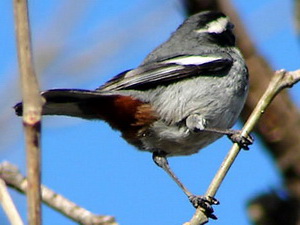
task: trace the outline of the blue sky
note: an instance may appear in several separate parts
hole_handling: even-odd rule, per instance
[[[63,117],[45,117],[43,121],[42,157],[43,175],[43,183],[54,190],[95,213],[113,215],[121,225],[144,224],[182,224],[192,217],[194,210],[180,190],[167,176],[164,172],[153,164],[151,154],[137,151],[120,138],[118,132],[112,130],[103,122]],[[184,13],[178,0],[142,0],[106,1],[88,0],[84,1],[32,0],[30,4],[30,12],[35,62],[42,90],[53,88],[79,88],[94,89],[117,73],[137,66],[149,52],[168,37],[184,19]],[[281,0],[249,1],[235,0],[233,2],[261,54],[266,57],[274,69],[299,70],[300,49],[294,31],[292,1]],[[277,174],[277,169],[257,137],[256,141],[250,151],[242,151],[216,196],[221,203],[215,210],[219,220],[209,224],[232,224],[247,225],[246,202],[257,194],[281,187],[281,181]],[[0,122],[1,126],[0,141],[0,159],[10,161],[18,166],[24,173],[25,169],[25,158],[21,120],[15,117],[12,107],[21,98],[18,84],[17,63],[11,0],[0,1],[0,19],[1,23],[0,42],[0,87],[1,97]],[[196,194],[203,194],[231,145],[225,137],[198,153],[188,157],[170,158],[170,164],[184,183]],[[47,207],[43,207],[43,221],[45,225],[56,224],[75,224]],[[26,218],[26,205],[24,196],[11,191],[14,200],[24,219]],[[293,98],[299,106],[299,84],[290,91]],[[6,225],[8,221],[0,209],[0,223]]]

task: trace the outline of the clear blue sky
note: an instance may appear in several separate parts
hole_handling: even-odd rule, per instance
[[[118,132],[112,130],[102,122],[63,117],[46,117],[43,122],[42,156],[43,176],[43,183],[54,190],[95,213],[113,215],[121,225],[141,224],[145,225],[182,224],[190,219],[194,210],[178,187],[169,179],[165,173],[153,164],[151,154],[137,151],[120,138]],[[178,0],[151,0],[97,1],[89,0],[83,1],[61,0],[43,1],[31,0],[30,11],[36,67],[42,89],[59,88],[95,88],[117,73],[137,66],[149,52],[168,37],[184,19],[184,13]],[[258,0],[252,1],[234,0],[234,4],[261,54],[266,57],[274,69],[296,70],[300,68],[300,49],[293,28],[293,0]],[[210,224],[232,224],[247,225],[246,202],[257,194],[281,187],[281,181],[277,174],[276,166],[265,152],[258,138],[250,151],[242,152],[227,177],[216,197],[222,205],[214,207],[219,220]],[[21,120],[15,117],[12,107],[20,98],[17,69],[13,21],[12,0],[2,0],[0,4],[0,89],[1,97],[0,122],[1,126],[0,141],[0,159],[10,161],[18,166],[24,173],[25,169],[25,158]],[[227,138],[223,138],[199,153],[188,157],[171,158],[169,162],[183,182],[196,194],[203,194],[231,145]],[[70,225],[74,223],[45,206],[43,212],[43,221],[45,225],[59,224]],[[10,191],[24,219],[26,218],[26,207],[24,195]],[[299,84],[290,92],[299,106]],[[6,217],[0,208],[0,224],[8,224]]]

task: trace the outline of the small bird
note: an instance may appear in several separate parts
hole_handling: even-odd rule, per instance
[[[205,207],[210,218],[215,218],[211,205],[219,202],[210,196],[195,196],[178,179],[169,166],[167,157],[174,156],[191,155],[225,135],[245,149],[252,143],[251,139],[242,137],[239,131],[230,130],[238,118],[243,107],[248,93],[248,71],[244,60],[240,52],[235,46],[235,38],[233,32],[233,25],[222,12],[205,11],[191,16],[174,32],[168,40],[152,51],[136,69],[128,70],[119,74],[95,90],[69,89],[53,89],[40,93],[47,100],[43,108],[43,115],[59,115],[102,120],[106,122],[113,128],[121,132],[123,138],[139,150],[151,152],[155,163],[166,171],[184,192],[195,207]],[[15,107],[16,114],[22,116],[22,103],[18,103]]]

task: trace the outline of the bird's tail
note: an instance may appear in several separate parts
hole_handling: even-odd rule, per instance
[[[127,96],[101,92],[77,89],[53,89],[43,92],[41,95],[45,98],[46,102],[43,107],[42,114],[45,115],[60,115],[84,118],[85,119],[99,119],[108,122],[112,128],[120,130],[121,132],[130,130],[131,133],[136,132],[129,129],[137,129],[144,125],[148,125],[157,119],[149,104],[144,103],[137,99]],[[21,101],[20,103],[16,104],[14,108],[17,115],[22,117],[23,111],[23,105]]]
[[[120,95],[95,91],[75,89],[54,89],[43,92],[42,95],[45,98],[46,102],[43,107],[42,114],[45,115],[61,115],[84,118],[85,119],[98,119],[106,121],[112,128],[121,131],[123,137],[130,143],[137,146],[141,145],[140,141],[136,137],[141,127],[148,126],[157,119],[156,115],[149,104],[143,102],[130,96]],[[23,111],[23,105],[21,101],[20,103],[16,104],[14,108],[17,115],[22,117]]]
[[[104,95],[99,92],[95,91],[84,90],[78,89],[53,89],[41,93],[44,98],[45,98],[46,102],[43,107],[42,114],[45,115],[62,115],[75,117],[79,117],[87,119],[103,119],[105,108],[110,108],[109,103],[116,96]],[[14,106],[15,111],[18,116],[22,116],[23,112],[23,106],[22,101]]]

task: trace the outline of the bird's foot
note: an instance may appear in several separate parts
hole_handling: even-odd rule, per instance
[[[216,220],[217,218],[213,213],[214,211],[212,207],[212,205],[218,205],[219,203],[219,201],[213,197],[207,196],[202,196],[190,195],[189,198],[190,201],[193,205],[196,208],[200,207],[204,209],[205,214],[210,218]]]
[[[240,130],[232,130],[232,133],[228,134],[227,135],[230,140],[234,143],[237,143],[241,148],[245,150],[249,150],[249,145],[253,144],[254,140],[254,138],[250,135],[246,136],[248,137],[242,136],[242,135]]]

